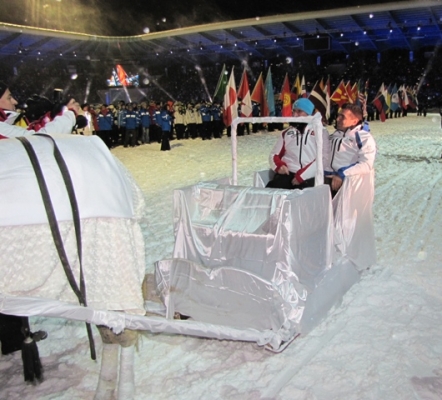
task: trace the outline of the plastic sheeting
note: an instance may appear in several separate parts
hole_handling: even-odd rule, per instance
[[[374,199],[374,170],[368,174],[346,177],[341,188],[332,200],[334,225],[333,232],[335,251],[333,259],[335,264],[341,257],[350,260],[360,272],[365,269],[376,263],[376,253],[373,214],[372,208]],[[253,181],[254,187],[264,188],[267,183],[271,180],[274,173],[271,169],[254,172]]]
[[[167,315],[170,319],[175,312],[189,316],[196,320],[239,328],[252,328],[264,331],[270,329],[279,337],[279,346],[301,332],[301,322],[308,297],[324,279],[331,267],[333,228],[332,210],[329,187],[324,185],[304,190],[285,190],[232,186],[210,183],[201,183],[195,186],[176,190],[174,196],[174,226],[176,238],[173,259],[160,261],[156,265],[156,277],[159,291],[167,309]]]
[[[334,221],[334,238],[336,251],[338,256],[344,257],[352,262],[360,272],[365,269],[376,263],[376,253],[374,227],[372,207],[374,199],[374,172],[373,170],[368,174],[346,177],[341,188],[333,199]]]
[[[281,270],[292,271],[302,285],[312,288],[331,265],[333,228],[332,211],[328,186],[321,186],[304,190],[265,189],[250,187],[232,186],[213,183],[201,183],[194,186],[176,190],[174,194],[174,220],[175,242],[173,258],[182,258],[210,268],[222,266],[227,266],[247,271],[271,282],[274,278],[275,267],[279,264]]]
[[[89,322],[96,325],[104,325],[109,327],[117,334],[122,332],[124,328],[135,330],[145,330],[155,333],[161,333],[180,334],[224,340],[237,340],[257,343],[263,346],[268,344],[274,349],[282,349],[280,336],[271,330],[259,331],[255,329],[239,329],[228,326],[188,320],[184,321],[178,320],[169,320],[162,317],[136,315],[104,310],[98,310],[48,299],[6,296],[0,293],[0,312],[13,315],[30,316],[56,317]]]

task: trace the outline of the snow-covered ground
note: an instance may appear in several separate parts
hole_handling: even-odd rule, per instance
[[[378,145],[376,165],[376,194],[374,208],[378,261],[345,296],[342,304],[332,310],[327,319],[308,335],[297,339],[282,353],[274,354],[249,343],[212,340],[162,334],[143,333],[139,341],[135,359],[137,399],[384,399],[442,399],[442,393],[442,143],[442,132],[439,114],[430,115],[425,118],[416,116],[371,123],[371,128]],[[143,222],[146,244],[146,271],[152,273],[154,261],[171,256],[173,247],[172,212],[173,189],[202,181],[231,175],[230,139],[225,138],[210,141],[192,140],[171,142],[173,151],[162,153],[156,143],[135,148],[117,148],[112,151],[130,170],[146,196],[146,216]],[[36,387],[23,382],[20,353],[2,356],[0,362],[0,399],[93,399],[101,363],[90,360],[84,324],[57,319],[31,318],[33,329],[45,329],[50,337],[38,344],[46,379]],[[238,151],[239,184],[251,185],[253,172],[267,167],[268,154],[276,139],[278,132],[254,134],[239,138]],[[96,329],[97,352],[101,351],[101,340]]]

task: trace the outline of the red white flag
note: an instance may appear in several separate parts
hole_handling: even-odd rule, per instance
[[[241,106],[241,117],[250,117],[252,114],[252,106],[249,86],[247,74],[245,69],[244,69],[241,80],[239,88],[237,97],[240,102]]]
[[[228,83],[226,88],[226,92],[224,96],[224,122],[226,126],[231,126],[233,120],[238,117],[238,105],[234,73],[233,66]]]
[[[282,87],[281,91],[282,109],[282,116],[284,117],[288,117],[292,116],[291,99],[291,98],[290,86],[288,78],[288,74],[286,73]]]

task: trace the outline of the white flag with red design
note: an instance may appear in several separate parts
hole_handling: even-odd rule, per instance
[[[248,80],[246,69],[244,69],[240,84],[237,95],[237,98],[240,99],[241,109],[241,117],[250,117],[252,114],[252,107],[251,98]]]
[[[238,117],[238,104],[234,74],[233,66],[228,83],[226,88],[226,92],[224,98],[224,122],[226,126],[231,126],[233,120]]]

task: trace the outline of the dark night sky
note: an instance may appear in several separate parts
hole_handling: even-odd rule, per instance
[[[320,10],[343,7],[354,7],[361,5],[386,3],[381,0],[348,0],[340,2],[325,0],[284,1],[278,0],[173,0],[59,0],[0,0],[0,21],[25,25],[102,35],[133,35],[142,34],[144,29],[148,28],[152,32],[208,23],[289,13]]]

